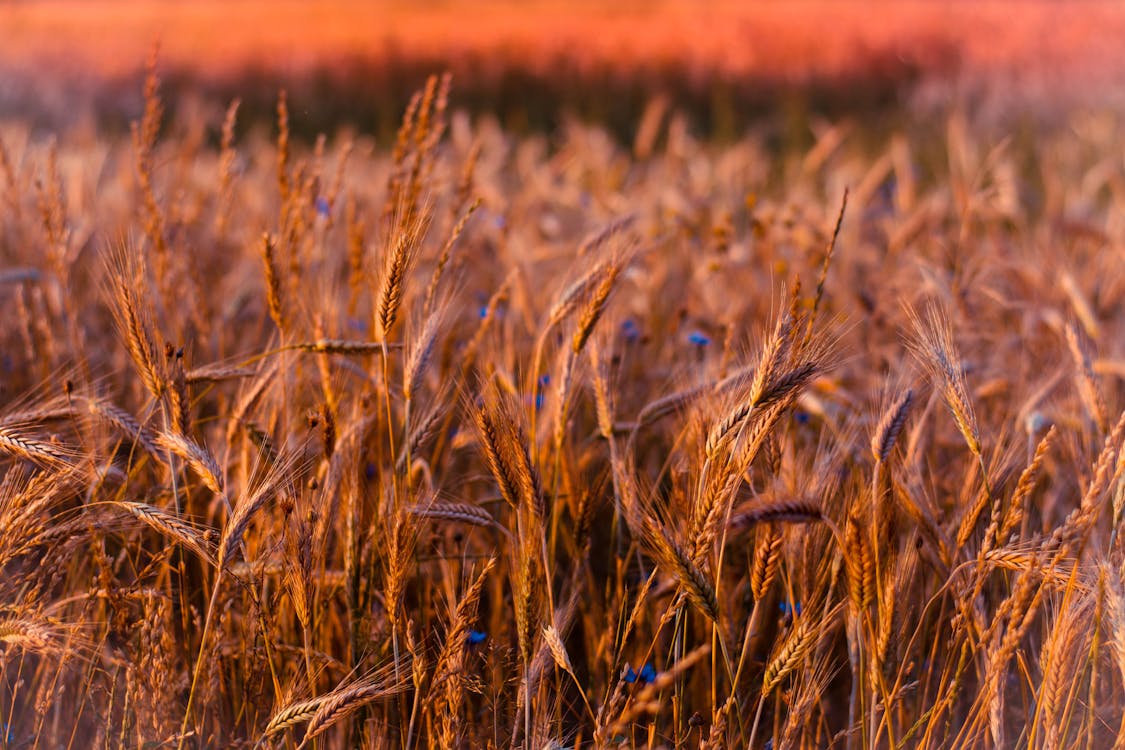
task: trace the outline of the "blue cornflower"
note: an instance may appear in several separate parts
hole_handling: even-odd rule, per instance
[[[549,373],[544,373],[538,379],[534,400],[536,412],[537,411],[541,410],[545,402],[545,395],[544,390],[547,385],[549,385],[551,379]]]
[[[690,343],[699,346],[705,346],[711,343],[711,338],[699,331],[694,331],[689,334],[687,338]]]
[[[779,608],[783,615],[791,615],[795,614],[799,616],[802,612],[802,606],[801,602],[791,603],[787,601],[783,601],[779,604]]]
[[[484,642],[487,638],[487,634],[484,632],[474,630],[470,630],[467,637],[468,645],[477,645]]]
[[[622,332],[626,341],[630,342],[634,342],[640,338],[640,330],[636,323],[632,318],[627,318],[622,324]]]
[[[324,218],[329,218],[331,208],[329,201],[324,197],[322,196],[317,198],[315,204],[317,213]]]
[[[651,663],[646,663],[639,674],[630,666],[627,665],[624,680],[628,683],[632,684],[638,682],[643,685],[652,683],[655,679],[657,674],[655,669]]]
[[[799,411],[794,414],[795,420],[800,424],[806,424],[810,421],[810,417],[809,413],[803,411]]]

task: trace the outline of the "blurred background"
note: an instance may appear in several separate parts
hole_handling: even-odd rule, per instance
[[[395,128],[409,97],[430,73],[449,69],[454,77],[452,108],[494,117],[512,131],[553,131],[569,117],[602,123],[619,138],[630,140],[645,111],[669,108],[682,113],[700,134],[717,139],[737,137],[755,122],[801,123],[818,116],[852,116],[873,121],[892,116],[925,117],[929,109],[957,101],[990,118],[1043,117],[1077,106],[1118,106],[1125,92],[1125,3],[1084,0],[868,0],[711,0],[524,0],[425,1],[359,0],[9,0],[0,3],[0,118],[16,118],[53,131],[82,126],[112,133],[140,114],[144,63],[157,42],[165,97],[170,106],[221,106],[239,96],[243,128],[271,118],[280,88],[288,91],[294,131],[304,137],[348,126],[386,138]]]

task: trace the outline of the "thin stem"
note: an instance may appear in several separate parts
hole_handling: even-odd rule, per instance
[[[213,613],[218,599],[222,578],[222,567],[217,573],[205,618],[203,631],[198,655],[194,666],[187,704],[181,728],[179,741],[177,747],[182,750],[191,718],[192,710],[202,664],[204,659],[212,625]]]

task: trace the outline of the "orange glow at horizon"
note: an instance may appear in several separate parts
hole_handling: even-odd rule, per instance
[[[813,75],[846,71],[864,54],[891,54],[924,67],[955,59],[962,70],[1009,74],[1043,71],[1076,75],[1115,75],[1125,67],[1119,41],[1125,38],[1125,3],[982,0],[978,2],[797,0],[793,2],[694,2],[687,0],[618,3],[479,0],[473,3],[330,0],[315,2],[253,0],[176,2],[135,0],[48,0],[0,6],[0,66],[54,72],[82,71],[111,77],[138,70],[156,38],[160,40],[162,64],[217,76],[251,65],[291,71],[354,57],[378,58],[392,49],[401,56],[450,59],[462,55],[520,60],[533,68],[564,57],[575,64],[632,67],[655,64],[683,64],[687,69],[734,75],[763,74],[797,82]]]

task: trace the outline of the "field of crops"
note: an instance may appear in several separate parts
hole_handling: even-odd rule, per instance
[[[551,134],[519,133],[451,106],[450,77],[432,76],[410,101],[390,142],[345,127],[305,141],[296,134],[312,118],[282,93],[264,127],[242,127],[239,101],[224,109],[170,96],[151,67],[129,133],[83,126],[51,133],[12,116],[0,124],[0,746],[11,748],[729,748],[1125,748],[1125,258],[1125,143],[1116,114],[1073,109],[1011,127],[954,105],[921,119],[907,111],[870,133],[861,117],[772,119],[720,142],[704,137],[669,96],[652,96],[625,140],[570,118]]]

